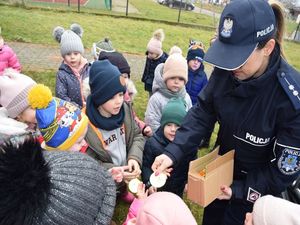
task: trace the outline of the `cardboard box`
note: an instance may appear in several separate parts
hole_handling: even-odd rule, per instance
[[[203,207],[205,207],[213,201],[221,194],[220,187],[222,185],[226,185],[231,186],[233,179],[234,151],[233,149],[222,156],[218,155],[219,148],[218,146],[215,150],[208,154],[195,160],[190,162],[188,177],[188,183],[187,198]]]

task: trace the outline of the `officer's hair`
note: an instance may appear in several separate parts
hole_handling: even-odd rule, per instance
[[[285,56],[283,46],[283,41],[285,30],[285,22],[284,9],[283,5],[275,0],[270,0],[269,3],[271,6],[275,15],[276,23],[276,32],[274,36],[267,40],[265,40],[259,43],[258,45],[258,49],[262,49],[270,39],[275,39],[276,43],[279,45],[280,49],[280,53],[283,58],[285,58]]]

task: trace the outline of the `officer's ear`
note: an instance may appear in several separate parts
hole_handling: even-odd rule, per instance
[[[275,47],[276,41],[274,39],[270,39],[266,44],[263,49],[265,57],[266,56],[270,56],[273,51]]]

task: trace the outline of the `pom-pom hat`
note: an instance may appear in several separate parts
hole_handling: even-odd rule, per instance
[[[62,27],[58,26],[53,30],[53,36],[56,41],[60,43],[60,48],[61,54],[63,57],[68,54],[72,52],[78,52],[82,54],[84,53],[84,47],[81,39],[83,34],[83,30],[80,25],[76,24],[72,24],[70,28],[70,30],[66,30]]]
[[[73,152],[55,151],[43,151],[38,143],[31,139],[14,145],[10,144],[0,147],[0,151],[6,154],[0,154],[0,180],[1,184],[0,203],[0,224],[13,225],[42,225],[109,225],[113,215],[116,198],[116,187],[110,174],[95,160],[85,154]]]
[[[84,132],[88,124],[88,119],[86,115],[76,106],[66,101],[53,97],[50,89],[42,84],[38,84],[29,91],[28,98],[29,103],[32,108],[36,109],[36,117],[39,129],[41,132],[45,142],[45,148],[48,150],[68,150],[75,144],[78,139]]]
[[[274,36],[276,29],[276,22],[274,13],[267,0],[238,0],[237,1],[233,1],[226,5],[221,15],[218,31],[218,38],[207,51],[204,58],[205,61],[219,68],[226,70],[233,70],[237,69],[246,63],[248,59],[260,42],[267,40]]]
[[[203,62],[203,59],[205,54],[203,48],[199,45],[195,44],[197,45],[194,45],[190,46],[188,51],[187,58],[187,62],[191,61],[189,60],[193,60],[195,59],[201,62]]]
[[[150,40],[147,45],[147,51],[154,53],[158,55],[162,55],[163,52],[162,47],[162,43],[165,37],[164,33],[162,29],[157,29],[159,30],[154,31],[153,36]]]

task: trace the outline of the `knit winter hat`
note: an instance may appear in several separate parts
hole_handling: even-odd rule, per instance
[[[92,53],[94,57],[98,59],[99,55],[101,51],[109,52],[113,52],[116,50],[113,47],[112,43],[109,38],[104,38],[104,39],[96,43],[93,43],[92,49]]]
[[[203,48],[199,45],[193,45],[189,48],[187,56],[187,62],[189,62],[191,60],[196,59],[201,62],[203,62],[203,59],[205,54]]]
[[[270,225],[268,224],[277,225],[300,225],[300,221],[299,217],[300,213],[300,205],[290,202],[286,200],[269,195],[267,195],[260,198],[255,202],[253,210],[253,219],[254,225]]]
[[[157,192],[147,197],[144,203],[138,212],[136,224],[139,225],[149,225],[147,224],[156,225],[183,225],[181,224],[195,225],[197,224],[191,212],[187,206],[180,197],[172,193],[168,192]],[[164,206],[166,201],[170,207]]]
[[[100,61],[95,61],[92,65],[90,71],[89,77],[89,81],[91,93],[91,97],[92,101],[95,105],[97,107],[105,103],[115,95],[120,92],[125,93],[126,89],[125,79],[119,74],[121,74],[117,67],[113,65],[107,60]]]
[[[66,30],[62,27],[58,26],[53,30],[53,36],[55,40],[59,43],[60,43],[60,48],[61,54],[63,57],[68,54],[72,52],[78,52],[82,54],[84,53],[84,47],[81,39],[83,34],[83,30],[81,26],[77,24],[73,24],[70,26],[70,30]]]
[[[154,30],[153,36],[150,40],[147,45],[147,51],[154,53],[158,55],[162,55],[163,52],[162,47],[162,43],[165,37],[163,30],[164,29],[159,29],[155,31]]]
[[[10,118],[15,118],[22,113],[25,109],[29,107],[29,103],[28,102],[27,97],[29,90],[37,83],[29,77],[25,75],[21,74],[16,71],[12,69],[6,69],[0,77],[0,104],[6,108]]]
[[[186,111],[186,106],[185,101],[181,98],[171,98],[168,102],[164,107],[162,111],[162,115],[160,125],[161,123],[161,127],[163,127],[167,124],[170,123],[174,123],[180,126],[187,112]]]
[[[68,102],[58,98],[53,98],[52,95],[51,90],[47,87],[41,84],[34,86],[29,92],[28,95],[28,101],[32,108],[36,109],[36,117],[39,129],[41,132],[45,142],[45,148],[48,150],[68,150],[75,144],[78,139],[83,133],[88,124],[88,119],[86,115],[76,106]]]
[[[111,177],[97,161],[90,157],[82,153],[57,151],[53,152],[46,151],[42,151],[40,145],[32,139],[30,139],[17,145],[9,144],[0,147],[0,180],[1,184],[0,189],[0,225],[19,225],[23,224],[40,225],[109,225],[114,211],[116,196],[116,190],[114,182]]]
[[[188,80],[188,67],[186,59],[182,56],[182,52],[180,48],[176,46],[173,46],[170,51],[169,56],[165,62],[163,70],[163,80],[165,81],[170,78],[175,77],[180,77],[184,79],[186,84]]]
[[[128,74],[128,75],[130,79],[130,67],[125,57],[120,53],[116,51],[114,52],[107,52],[101,51],[98,59],[100,60],[104,60],[106,59],[110,61],[110,63],[117,67],[121,73],[121,74],[125,73]]]

